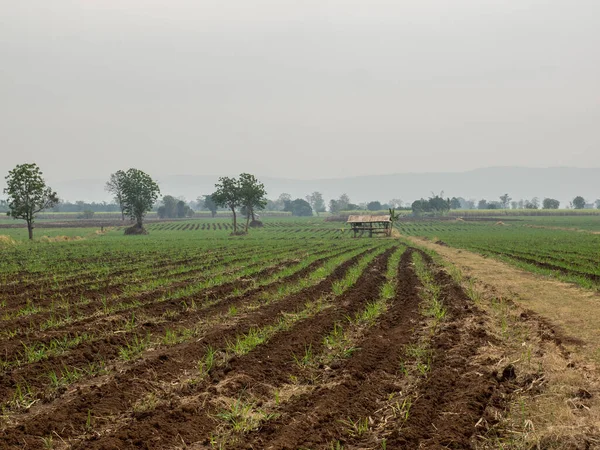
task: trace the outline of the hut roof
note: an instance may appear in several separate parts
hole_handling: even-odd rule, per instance
[[[381,215],[377,216],[371,215],[350,215],[348,218],[347,223],[367,223],[386,222],[390,222],[391,220],[389,215]]]

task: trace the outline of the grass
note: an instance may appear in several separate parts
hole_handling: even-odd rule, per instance
[[[131,361],[140,357],[143,352],[150,344],[150,337],[151,336],[147,335],[143,338],[141,338],[136,334],[131,341],[125,343],[125,345],[120,347],[118,352],[120,358],[126,361]]]

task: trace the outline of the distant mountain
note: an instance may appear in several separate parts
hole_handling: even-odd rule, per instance
[[[589,203],[600,198],[600,168],[572,168],[562,167],[548,168],[493,167],[461,172],[427,173],[403,173],[373,176],[363,176],[333,179],[300,180],[257,176],[264,182],[270,198],[276,199],[283,191],[295,197],[303,197],[314,191],[322,192],[327,201],[346,192],[354,203],[373,200],[387,201],[393,198],[399,198],[407,202],[442,191],[446,197],[458,196],[465,198],[497,200],[500,195],[508,193],[514,200],[549,197],[561,200],[561,206],[565,206],[576,196],[581,194]],[[217,180],[216,176],[190,175],[157,177],[162,193],[185,197],[189,201],[200,195],[211,193]],[[52,187],[58,192],[61,198],[72,200],[101,201],[110,199],[104,189],[105,180],[87,179],[52,183]]]

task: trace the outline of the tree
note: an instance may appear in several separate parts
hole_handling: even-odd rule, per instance
[[[586,204],[586,202],[584,198],[580,196],[578,196],[574,198],[572,202],[575,209],[584,209]]]
[[[240,186],[239,182],[236,178],[224,177],[220,177],[219,182],[215,184],[216,191],[211,196],[217,206],[223,206],[228,208],[232,211],[233,217],[233,233],[237,235],[237,223],[236,208],[242,206],[242,199],[240,193]]]
[[[499,196],[502,208],[503,209],[508,209],[509,204],[512,199],[508,194],[503,194],[505,195]]]
[[[525,200],[524,203],[524,208],[527,209],[538,209],[539,207],[539,199],[536,197],[535,197],[530,200]]]
[[[305,200],[299,198],[292,201],[288,201],[286,204],[286,210],[292,213],[292,216],[313,216],[313,210],[310,204]]]
[[[462,206],[460,201],[458,198],[454,197],[450,200],[450,208],[453,209],[461,209]]]
[[[154,180],[146,173],[138,169],[131,168],[125,172],[125,176],[123,180],[123,203],[125,212],[130,218],[136,222],[135,228],[139,231],[143,231],[143,219],[148,211],[152,209],[157,200],[160,193],[160,189]]]
[[[429,198],[428,203],[429,203],[429,207],[432,212],[436,214],[442,214],[450,210],[450,200],[442,198],[443,192],[439,195],[435,195]]]
[[[115,173],[111,174],[110,177],[105,186],[106,191],[112,194],[115,201],[119,206],[122,216],[122,220],[125,220],[124,198],[123,189],[123,185],[125,177],[125,171],[120,170]]]
[[[542,205],[543,209],[558,209],[560,205],[560,203],[558,200],[549,198],[545,198],[543,201]]]
[[[203,200],[203,209],[209,210],[210,211],[213,218],[216,216],[218,207],[213,198],[212,195],[204,195]],[[199,198],[199,202],[200,204],[200,200]]]
[[[425,212],[430,212],[430,206],[428,201],[424,199],[419,199],[421,200],[417,200],[412,203],[411,208],[413,212],[413,214],[418,215],[419,215]]]
[[[329,211],[333,214],[337,213],[340,211],[339,204],[338,200],[332,199],[331,199],[329,203]]]
[[[367,204],[367,209],[370,211],[378,211],[382,209],[382,207],[381,202],[377,201],[372,201]]]
[[[481,210],[487,209],[488,205],[488,202],[484,199],[480,199],[478,203],[478,207],[477,208]]]
[[[239,190],[241,205],[245,207],[247,212],[246,233],[248,230],[249,222],[251,216],[253,223],[255,220],[255,211],[257,210],[264,209],[267,203],[264,184],[258,181],[255,176],[247,173],[242,173],[239,177]]]
[[[179,200],[173,196],[169,195],[164,195],[161,201],[162,201],[163,205],[158,208],[157,212],[160,218],[174,218],[179,216],[177,209]]]
[[[5,178],[7,186],[3,191],[8,197],[8,215],[16,219],[22,219],[26,221],[29,235],[29,239],[33,239],[33,227],[36,214],[46,209],[51,208],[60,202],[57,195],[51,188],[47,186],[39,168],[35,163],[17,165]]]
[[[600,209],[600,199],[598,199],[595,201],[595,205],[597,209]]]
[[[349,210],[350,203],[350,199],[348,195],[344,193],[345,194],[342,194],[338,200],[338,207],[340,211],[347,210]]]
[[[516,201],[511,201],[511,208],[513,209],[517,209],[518,207],[518,202]]]
[[[177,202],[176,207],[176,215],[178,218],[182,218],[189,217],[190,215],[191,208],[182,200],[181,200]]]
[[[284,211],[286,201],[291,201],[291,195],[286,193],[282,193],[273,203],[274,210],[279,211]]]
[[[322,194],[316,191],[306,197],[307,202],[309,203],[313,210],[318,216],[319,212],[325,212],[326,209],[324,200]]]

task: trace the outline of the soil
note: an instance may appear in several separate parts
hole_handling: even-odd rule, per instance
[[[227,317],[229,309],[255,303],[264,293],[300,279],[326,261],[320,258],[302,270],[268,286],[255,288],[239,295],[229,295],[246,283],[242,279],[197,295],[198,303],[214,300],[205,307],[176,316],[171,323],[141,325],[149,333],[161,335],[173,324],[191,326],[208,317],[222,317],[197,338],[173,346],[147,350],[138,361],[111,364],[108,374],[88,378],[38,402],[26,411],[13,413],[0,427],[0,448],[45,448],[43,439],[52,436],[58,449],[65,443],[76,449],[118,449],[211,448],[211,436],[223,434],[226,427],[220,417],[226,402],[248,400],[256,408],[266,407],[274,414],[243,435],[238,432],[226,448],[265,449],[331,448],[336,442],[348,449],[381,448],[384,438],[387,448],[472,448],[478,422],[494,420],[485,414],[491,404],[501,409],[507,396],[515,389],[516,370],[508,364],[499,373],[492,362],[476,358],[479,349],[494,340],[485,329],[486,318],[448,274],[435,265],[428,255],[410,247],[403,253],[397,271],[398,286],[385,311],[372,326],[361,329],[352,352],[348,356],[304,368],[293,359],[308,349],[316,356],[328,352],[324,339],[337,324],[343,324],[377,299],[386,280],[387,265],[395,248],[390,248],[373,259],[352,287],[337,297],[331,294],[335,282],[341,280],[366,251],[338,266],[333,273],[315,285],[271,303],[257,306],[238,316]],[[95,319],[84,325],[106,330],[104,339],[81,345],[64,358],[53,358],[5,372],[0,381],[0,394],[6,402],[21,379],[31,380],[32,387],[43,388],[48,371],[99,360],[116,361],[119,348],[130,342],[131,334],[116,332],[115,320]],[[275,323],[281,316],[296,313],[319,298],[328,299],[330,306],[296,322],[262,345],[211,370],[207,377],[197,380],[198,362],[209,348],[223,349],[240,334]],[[412,267],[412,253],[419,252],[434,273],[448,315],[432,336],[422,309],[421,284]],[[425,336],[430,340],[429,373],[409,385],[401,364],[411,359],[406,350]],[[386,415],[386,406],[395,395],[413,399],[409,414],[403,419]],[[177,306],[170,303],[158,304],[148,301],[139,305],[149,317],[158,316]],[[286,261],[257,273],[256,279],[264,278],[286,267]],[[350,424],[367,419],[369,433],[353,432]],[[135,407],[141,399],[156,398],[156,405],[145,408]],[[285,390],[295,391],[281,402],[273,400]],[[585,391],[576,394],[583,400],[591,394]],[[533,315],[524,315],[522,321],[537,320]],[[4,351],[17,351],[9,346]]]

